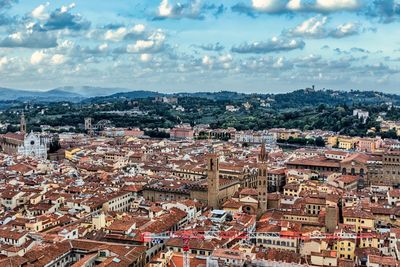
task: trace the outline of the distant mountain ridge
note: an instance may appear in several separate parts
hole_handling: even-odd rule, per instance
[[[250,94],[227,91],[211,92],[164,93],[142,90],[131,91],[125,88],[109,88],[84,86],[82,87],[61,87],[46,91],[33,91],[4,88],[0,88],[0,101],[23,101],[56,102],[64,101],[75,102],[90,102],[97,103],[122,99],[138,99],[161,96],[176,97],[186,97],[203,98],[215,101],[227,100],[244,101],[250,101],[256,98],[268,100],[272,107],[289,108],[294,108],[324,104],[331,105],[361,103],[367,104],[392,102],[395,105],[400,105],[400,95],[371,91],[359,91],[355,90],[347,91],[323,90],[300,89],[287,93],[276,94],[266,93],[254,93]]]
[[[3,101],[17,100],[18,101],[47,101],[51,102],[62,101],[72,101],[74,102],[82,100],[84,98],[79,94],[58,89],[54,89],[46,91],[32,91],[15,89],[5,88],[0,88],[0,100]]]

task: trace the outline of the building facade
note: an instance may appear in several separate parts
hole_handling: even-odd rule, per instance
[[[268,193],[267,185],[268,187],[267,178],[267,172],[268,167],[267,163],[268,159],[268,155],[266,152],[264,143],[262,143],[260,152],[258,156],[258,166],[257,185],[257,189],[259,205],[259,211],[260,213],[264,213],[267,209],[267,191]]]
[[[44,137],[43,137],[38,134],[31,132],[25,136],[24,141],[22,145],[18,147],[18,154],[27,157],[29,157],[45,159],[47,158],[47,149],[48,139]]]
[[[217,154],[212,153],[207,156],[207,175],[208,197],[208,206],[213,207],[211,208],[217,209],[219,206],[219,158]]]

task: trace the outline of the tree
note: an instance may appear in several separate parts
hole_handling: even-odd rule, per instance
[[[317,137],[315,140],[315,145],[319,147],[323,147],[325,146],[325,142],[323,138],[321,137]]]
[[[61,147],[61,145],[60,145],[58,136],[54,138],[53,139],[50,144],[49,149],[49,153],[54,153],[58,151]]]

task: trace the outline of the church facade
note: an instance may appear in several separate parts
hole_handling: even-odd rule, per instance
[[[7,154],[14,155],[19,155],[27,157],[31,157],[41,159],[46,159],[47,157],[48,145],[50,141],[49,137],[41,135],[42,134],[32,132],[28,134],[26,132],[26,121],[24,113],[22,113],[21,118],[20,127],[20,131],[16,133],[8,133],[0,136],[0,146],[2,151]]]
[[[27,157],[31,157],[35,158],[46,159],[47,157],[47,151],[48,139],[44,137],[43,137],[38,134],[31,132],[25,136],[23,144],[18,147],[18,151],[17,154]]]

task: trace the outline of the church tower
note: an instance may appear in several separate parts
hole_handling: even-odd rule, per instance
[[[208,206],[213,208],[214,209],[220,208],[219,207],[219,157],[217,154],[213,153],[207,155],[207,173],[208,195]]]
[[[20,120],[20,132],[22,133],[26,133],[27,128],[26,121],[25,117],[24,112],[22,112]]]
[[[258,209],[258,213],[260,214],[264,213],[267,209],[267,168],[268,154],[266,151],[265,147],[265,143],[263,142],[261,146],[260,152],[258,156],[258,165],[257,184],[258,200],[259,204]]]
[[[84,125],[85,129],[89,135],[93,135],[93,133],[92,118],[90,117],[86,117],[84,121],[85,124]]]

